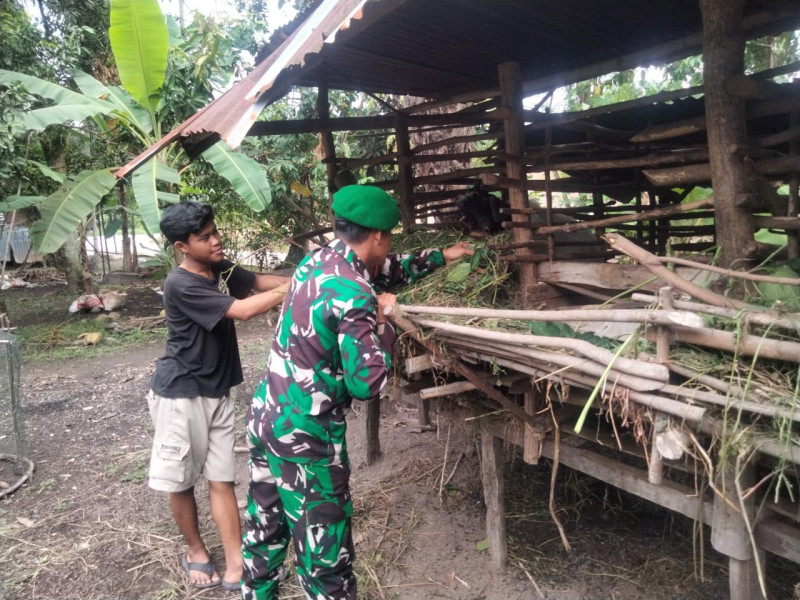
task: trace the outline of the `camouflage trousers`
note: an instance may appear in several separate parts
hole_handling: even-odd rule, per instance
[[[347,461],[332,466],[326,461],[297,463],[275,456],[251,441],[249,468],[250,480],[243,546],[244,565],[242,595],[243,600],[275,600],[289,543],[293,538],[298,577],[308,600],[356,600],[356,579],[353,572],[354,551],[351,528],[352,503],[349,490],[349,465]]]

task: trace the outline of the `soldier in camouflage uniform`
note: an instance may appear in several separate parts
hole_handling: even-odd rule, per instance
[[[244,572],[242,596],[245,600],[274,600],[278,585],[287,575],[283,565],[290,539],[294,540],[298,577],[308,599],[356,599],[356,581],[353,571],[354,552],[350,521],[353,509],[349,488],[350,469],[345,440],[345,413],[354,399],[369,400],[378,397],[388,382],[389,354],[396,335],[383,310],[395,304],[392,294],[376,294],[375,288],[411,282],[445,263],[473,252],[463,243],[444,250],[428,250],[412,255],[388,255],[392,230],[399,220],[399,212],[393,198],[377,187],[349,185],[334,193],[337,238],[309,255],[297,268],[275,332],[265,379],[258,386],[247,418],[251,475],[243,546]]]

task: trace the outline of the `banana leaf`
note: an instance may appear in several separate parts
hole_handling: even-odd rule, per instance
[[[122,85],[143,106],[153,111],[158,101],[159,91],[164,81],[167,67],[168,39],[167,28],[163,14],[156,0],[112,0],[110,18],[109,38]]]
[[[20,73],[0,69],[0,85],[8,84],[17,81],[21,83],[29,93],[54,101],[55,105],[32,110],[25,113],[23,121],[24,129],[40,131],[50,125],[68,122],[79,122],[96,115],[103,114],[110,114],[114,109],[114,105],[99,99],[94,99],[47,81]]]
[[[142,218],[147,229],[150,233],[154,234],[160,232],[160,223],[161,211],[158,200],[160,193],[158,189],[158,181],[177,184],[180,180],[178,172],[173,168],[168,166],[156,156],[145,163],[132,174],[132,185],[135,198],[141,212]]]
[[[122,120],[128,126],[136,129],[144,135],[151,135],[153,131],[153,124],[150,114],[125,90],[117,86],[106,86],[91,76],[81,71],[74,71],[73,79],[84,94],[89,97],[106,101],[115,107],[113,114]]]
[[[5,198],[0,204],[0,212],[5,213],[36,205],[45,200],[47,198],[43,196],[30,196],[12,195]]]
[[[224,141],[219,141],[204,152],[203,157],[213,166],[217,173],[230,182],[237,194],[241,196],[252,210],[259,212],[265,209],[272,201],[271,189],[262,165],[241,153],[232,151]]]
[[[61,247],[82,220],[86,218],[105,195],[113,188],[117,181],[108,168],[94,171],[84,171],[74,178],[67,179],[61,189],[48,197],[39,207],[42,218],[32,225],[31,232],[35,249],[42,253],[52,253]]]

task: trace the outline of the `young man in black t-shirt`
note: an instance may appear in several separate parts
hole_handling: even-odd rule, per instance
[[[183,256],[181,263],[166,278],[163,297],[168,331],[165,353],[157,362],[150,384],[148,403],[155,428],[149,482],[151,488],[170,493],[171,511],[188,547],[180,562],[193,586],[203,588],[220,585],[229,590],[239,589],[242,570],[240,519],[233,484],[235,475],[234,446],[235,421],[230,389],[243,381],[234,323],[234,319],[247,320],[281,303],[288,288],[289,278],[250,272],[225,260],[220,239],[210,206],[192,202],[182,202],[165,208],[160,222],[162,233]],[[226,560],[226,568],[221,578],[217,573],[199,531],[194,486],[202,473],[208,481],[211,513],[219,532]],[[266,293],[250,295],[253,290]]]

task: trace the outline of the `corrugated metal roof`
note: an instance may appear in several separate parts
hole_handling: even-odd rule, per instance
[[[116,173],[120,178],[172,141],[180,140],[192,157],[220,138],[236,148],[263,107],[284,95],[291,85],[317,86],[323,66],[329,87],[377,93],[390,93],[436,98],[462,98],[465,92],[476,98],[496,92],[498,65],[512,60],[520,64],[524,92],[531,93],[613,71],[677,58],[701,51],[702,23],[698,0],[415,0],[326,0],[313,4],[307,17],[298,19],[296,28],[249,76]],[[747,0],[744,23],[752,36],[799,28],[800,22],[796,0]]]
[[[221,138],[232,147],[237,147],[264,107],[284,93],[293,82],[291,76],[286,76],[288,68],[293,65],[303,66],[307,59],[316,57],[323,44],[332,41],[339,30],[348,27],[351,19],[361,18],[360,11],[367,0],[324,0],[280,45],[278,49],[258,65],[248,76],[116,172],[116,177],[123,177],[157,153],[168,144],[179,140],[192,147],[187,150],[191,157],[198,154]]]

